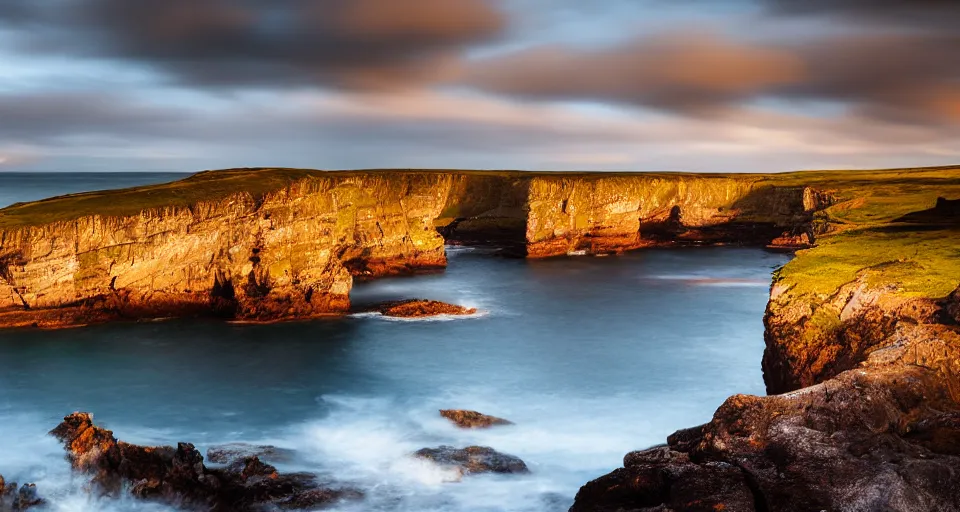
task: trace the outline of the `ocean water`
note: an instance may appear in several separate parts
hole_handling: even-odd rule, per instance
[[[0,208],[19,202],[27,202],[72,193],[128,187],[160,183],[186,178],[190,174],[178,173],[140,173],[136,172],[118,173],[41,173],[19,172],[0,172]]]
[[[241,325],[202,320],[120,324],[59,331],[0,331],[0,473],[12,480],[36,482],[51,511],[172,511],[158,504],[93,497],[84,491],[84,480],[71,475],[60,446],[45,433],[71,411],[89,411],[122,440],[145,444],[195,443],[201,448],[228,442],[266,443],[295,450],[296,456],[279,469],[311,472],[366,492],[365,500],[331,508],[336,511],[550,512],[567,510],[580,485],[619,466],[625,453],[661,443],[674,430],[706,422],[726,397],[735,393],[761,394],[762,319],[772,270],[786,262],[786,256],[741,247],[641,251],[618,257],[585,257],[530,261],[499,258],[479,249],[448,248],[450,263],[446,272],[358,284],[352,296],[358,310],[381,301],[415,297],[442,300],[479,308],[477,317],[398,321],[361,313],[338,319],[268,325]],[[409,457],[417,449],[442,445],[485,445],[522,458],[532,471],[524,476],[473,476],[454,484],[443,469]],[[481,431],[460,431],[438,415],[440,408],[467,408],[507,418],[517,425]]]

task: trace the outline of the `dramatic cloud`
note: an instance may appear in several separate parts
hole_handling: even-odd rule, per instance
[[[960,1],[907,0],[604,0],[592,3],[572,0],[0,0],[0,168],[43,170],[191,170],[237,166],[299,166],[325,168],[392,167],[765,171],[821,167],[884,166],[956,163],[960,157]]]
[[[581,50],[565,47],[551,46],[521,51],[516,54],[488,59],[477,64],[466,79],[467,83],[495,92],[534,98],[613,100],[687,112],[704,111],[729,102],[747,99],[778,86],[795,83],[803,79],[803,63],[795,56],[785,52],[740,44],[712,35],[700,35],[693,33],[680,33],[633,40],[621,45],[593,50]]]
[[[115,95],[88,93],[63,93],[59,94],[0,94],[0,140],[26,142],[76,135],[96,135],[129,136],[135,134],[163,135],[175,132],[177,127],[190,122],[192,115],[186,111],[148,105],[136,101],[119,98]]]
[[[758,0],[763,4],[771,8],[775,14],[786,15],[814,15],[837,16],[858,23],[866,21],[905,26],[913,25],[929,29],[935,27],[955,30],[960,18],[960,2],[953,0]]]
[[[594,100],[625,103],[684,113],[718,113],[747,101],[766,98],[803,99],[843,103],[869,115],[920,123],[960,122],[960,34],[919,33],[836,36],[820,38],[812,42],[749,44],[722,37],[680,33],[634,40],[611,47],[588,50],[554,46],[541,47],[486,59],[474,65],[466,82],[489,91],[532,98]]]
[[[28,0],[5,0],[0,12],[0,27],[5,19],[9,27],[22,29],[21,42],[34,52],[55,52],[132,60],[172,74],[188,83],[243,85],[327,85],[349,87],[379,88],[444,76],[458,55],[467,46],[493,38],[506,26],[504,16],[485,0],[419,0],[405,3],[394,0],[141,0],[55,0],[47,3]]]

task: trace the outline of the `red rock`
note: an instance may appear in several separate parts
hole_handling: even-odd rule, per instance
[[[474,308],[468,308],[461,306],[449,304],[437,301],[416,299],[404,301],[388,303],[380,306],[379,310],[383,315],[393,317],[414,318],[444,315],[465,316],[474,314],[478,311]]]
[[[486,415],[475,411],[465,410],[440,410],[440,414],[462,428],[468,428],[473,429],[504,425],[512,425],[513,423],[507,420],[493,416]]]

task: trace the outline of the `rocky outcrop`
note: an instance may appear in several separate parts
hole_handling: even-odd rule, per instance
[[[337,172],[245,169],[205,173],[171,184],[112,192],[81,194],[0,209],[0,327],[57,327],[113,320],[205,315],[248,321],[306,318],[347,312],[352,281],[445,267],[444,242],[499,247],[506,254],[536,258],[570,254],[605,254],[649,246],[688,243],[767,245],[780,235],[796,233],[811,222],[813,212],[827,203],[824,194],[802,185],[779,184],[764,176],[581,174],[542,174],[511,172],[427,171]]]
[[[489,447],[472,446],[460,449],[449,446],[441,446],[437,448],[425,448],[415,452],[414,457],[431,461],[443,467],[457,470],[462,475],[489,473],[506,474],[522,474],[530,472],[525,463],[520,459],[514,456],[501,453]]]
[[[286,462],[292,459],[294,454],[292,450],[267,445],[259,446],[242,443],[233,443],[229,444],[208,447],[206,460],[212,463],[229,465],[245,459],[256,458],[268,462]]]
[[[513,425],[513,422],[497,417],[483,414],[475,411],[467,410],[440,410],[440,416],[448,419],[459,427],[467,429],[481,429],[496,426]]]
[[[596,173],[534,178],[531,182],[527,228],[527,254],[535,258],[574,253],[602,254],[666,244],[712,244],[767,245],[775,238],[810,222],[813,212],[822,206],[811,189],[801,186],[777,186],[763,180],[744,176],[627,174],[610,175]]]
[[[774,284],[765,320],[767,349],[762,363],[770,397],[736,396],[725,401],[709,424],[673,434],[666,446],[626,455],[624,467],[583,486],[571,511],[668,510],[767,510],[790,511],[823,510],[960,510],[960,474],[954,469],[960,466],[960,334],[954,313],[960,308],[960,289],[937,301],[904,294],[893,284],[878,283],[868,268],[834,293],[819,300],[809,293],[797,295],[782,283]]]
[[[571,511],[668,510],[806,511],[811,510],[960,510],[960,476],[955,469],[960,462],[960,410],[950,388],[959,390],[953,362],[960,339],[955,332],[932,329],[922,334],[916,326],[899,333],[914,340],[908,345],[877,356],[869,367],[845,372],[823,384],[784,395],[767,397],[737,396],[728,399],[707,425],[672,435],[667,446],[627,455],[623,468],[583,486]]]
[[[7,484],[1,474],[0,477],[0,512],[8,511],[15,512],[25,511],[44,504],[46,501],[39,496],[36,485],[31,483],[23,485],[19,487],[15,482]]]
[[[380,306],[377,310],[384,316],[403,318],[418,318],[444,315],[457,316],[465,316],[477,314],[477,308],[469,308],[437,301],[427,300],[415,299],[404,301],[387,303]]]
[[[111,432],[93,424],[91,414],[76,413],[66,417],[51,433],[63,443],[74,470],[91,476],[91,483],[103,492],[114,495],[127,487],[137,498],[150,499],[213,511],[233,511],[260,510],[267,506],[289,509],[312,508],[344,499],[360,497],[358,491],[324,488],[309,474],[282,474],[274,467],[261,461],[257,456],[231,458],[229,466],[223,469],[206,468],[202,455],[190,443],[181,443],[176,447],[144,447],[117,441]]]

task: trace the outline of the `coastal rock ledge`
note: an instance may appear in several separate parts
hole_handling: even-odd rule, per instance
[[[206,467],[202,456],[191,443],[181,443],[177,446],[143,447],[116,440],[112,432],[94,425],[90,413],[73,413],[50,433],[63,443],[74,470],[90,476],[92,485],[101,492],[114,496],[126,489],[138,498],[154,500],[214,512],[258,511],[268,509],[312,510],[347,499],[355,499],[361,496],[360,491],[323,487],[314,475],[302,473],[284,474],[255,456],[232,454],[227,467],[220,469]]]

